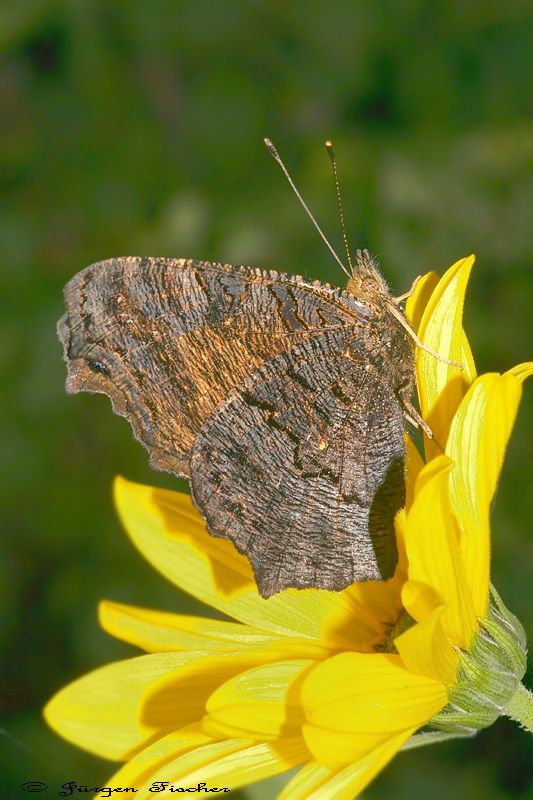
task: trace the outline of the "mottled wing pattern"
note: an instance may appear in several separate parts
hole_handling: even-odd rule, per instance
[[[57,326],[68,366],[67,388],[72,392],[85,391],[106,393],[111,399],[115,411],[130,420],[136,437],[147,447],[154,467],[189,476],[189,456],[197,435],[205,421],[226,395],[258,367],[291,345],[296,339],[312,335],[318,328],[356,325],[363,306],[348,298],[340,290],[293,276],[259,270],[177,259],[119,258],[94,264],[76,275],[65,287],[66,313]]]
[[[206,422],[196,440],[191,459],[192,494],[213,535],[229,538],[251,561],[260,593],[266,597],[288,587],[340,590],[355,581],[392,577],[397,558],[393,529],[394,514],[404,505],[404,452],[402,415],[397,399],[364,357],[358,360],[358,341],[348,330],[324,331],[320,337],[310,338],[261,366],[227,396]]]
[[[193,497],[213,535],[230,539],[251,560],[261,595],[266,597],[287,587],[321,587],[338,591],[356,580],[390,578],[397,560],[392,518],[404,502],[402,413],[394,391],[374,364],[366,330],[372,329],[372,310],[349,294],[320,283],[285,274],[186,260],[129,258],[111,260],[90,266],[72,279],[65,289],[67,312],[58,325],[69,371],[68,390],[102,392],[110,396],[115,411],[128,418],[138,439],[148,448],[153,466],[191,477]]]

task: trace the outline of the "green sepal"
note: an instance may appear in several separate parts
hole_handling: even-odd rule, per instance
[[[461,651],[456,683],[448,690],[449,704],[433,718],[425,730],[438,730],[461,736],[472,734],[477,730],[491,725],[500,715],[504,714],[519,685],[527,666],[525,633],[521,624],[505,606],[495,589],[491,587],[487,617],[478,621],[478,631],[474,634],[469,651]]]

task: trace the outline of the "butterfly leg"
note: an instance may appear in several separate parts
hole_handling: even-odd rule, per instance
[[[433,433],[431,429],[422,418],[417,410],[409,400],[401,395],[400,400],[402,406],[405,419],[428,436],[428,438],[433,439]]]
[[[414,293],[417,285],[422,276],[418,275],[414,280],[408,292],[401,295],[391,299],[396,304],[398,304],[404,300],[412,296]]]
[[[387,307],[389,311],[398,321],[407,332],[417,347],[427,352],[442,362],[452,366],[456,366],[464,370],[466,365],[446,358],[425,345],[420,339],[405,318],[400,309],[396,308],[395,301],[387,301]]]

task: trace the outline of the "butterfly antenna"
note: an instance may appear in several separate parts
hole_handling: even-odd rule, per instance
[[[276,149],[269,139],[265,137],[264,141],[269,151],[273,157],[278,163],[283,171],[290,185],[324,242],[343,271],[348,277],[352,277],[322,231],[315,218],[300,194]]]
[[[336,161],[331,141],[326,141],[325,145],[332,164],[333,175],[338,205],[343,240],[348,263],[352,274],[354,273],[353,263],[351,257],[348,245],[348,241],[346,233],[345,221],[339,182],[338,177]]]

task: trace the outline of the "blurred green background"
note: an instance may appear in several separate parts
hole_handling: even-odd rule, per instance
[[[173,488],[177,480],[149,470],[144,450],[132,440],[127,423],[112,415],[106,397],[64,394],[65,371],[54,327],[62,311],[61,286],[78,270],[94,261],[117,255],[182,256],[282,269],[340,283],[344,280],[264,146],[263,136],[271,137],[335,247],[342,249],[333,185],[323,142],[330,137],[336,146],[350,242],[377,254],[397,293],[405,292],[416,275],[434,269],[442,273],[452,262],[474,251],[478,257],[467,299],[465,324],[480,371],[501,371],[532,357],[531,195],[533,154],[531,8],[528,2],[497,3],[474,0],[329,0],[226,0],[21,0],[0,5],[0,133],[2,194],[0,206],[1,311],[0,324],[3,557],[1,563],[3,682],[2,799],[26,796],[18,787],[25,780],[103,785],[115,767],[76,750],[45,727],[39,709],[68,680],[135,651],[101,632],[94,613],[101,597],[166,610],[205,612],[155,573],[133,549],[119,525],[110,498],[114,475]],[[533,745],[517,726],[502,720],[473,739],[400,755],[365,793],[365,798],[495,799],[533,797]],[[493,573],[499,592],[533,637],[531,443],[532,386],[527,386],[493,512]],[[284,780],[279,778],[241,793],[248,798],[273,798]]]

